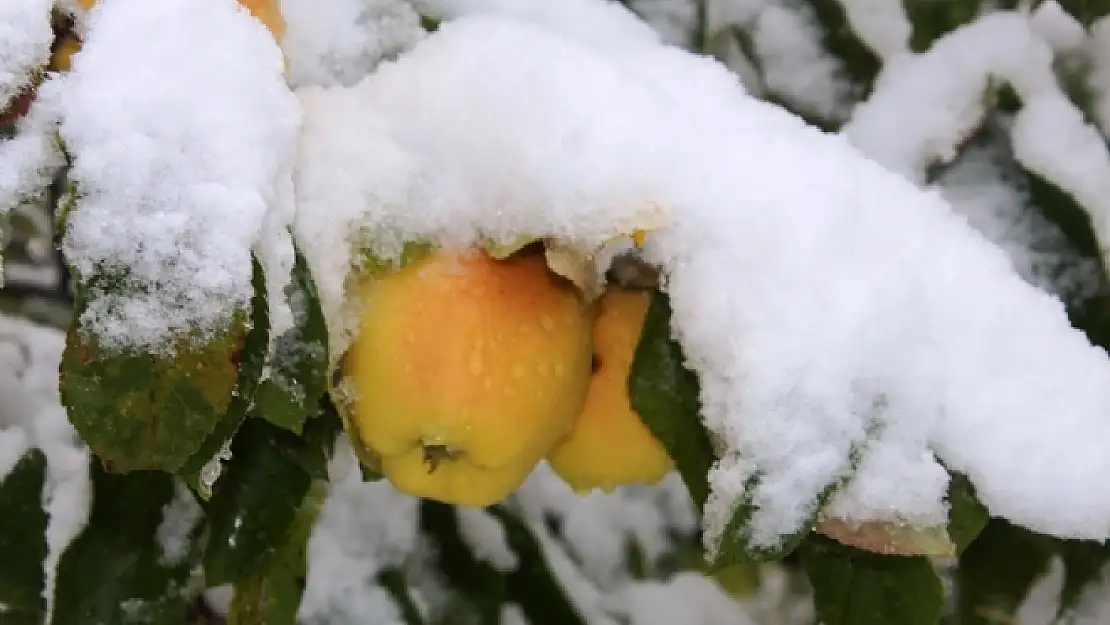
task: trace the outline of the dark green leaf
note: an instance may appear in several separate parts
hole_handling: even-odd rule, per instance
[[[631,406],[657,438],[663,443],[681,475],[698,510],[704,506],[709,492],[707,476],[715,458],[709,437],[700,419],[699,385],[696,375],[683,366],[684,359],[680,347],[671,337],[670,329],[671,309],[668,297],[660,292],[654,292],[648,309],[629,375],[628,387]]]
[[[715,572],[740,563],[771,561],[778,560],[792,553],[812,531],[816,525],[820,511],[832,496],[844,482],[840,481],[828,484],[811,507],[809,518],[798,531],[781,537],[779,543],[772,548],[757,547],[750,543],[749,529],[750,523],[757,509],[751,500],[763,477],[757,473],[751,477],[745,485],[745,490],[741,500],[735,507],[723,533],[717,555],[711,564],[710,571]]]
[[[283,428],[300,433],[306,419],[315,414],[320,398],[327,390],[328,348],[328,334],[317,291],[306,260],[298,249],[290,283],[286,289],[286,297],[294,314],[295,326],[277,338],[272,358],[268,364],[268,376],[260,383],[255,397],[256,413],[263,418]]]
[[[25,452],[6,477],[0,477],[0,560],[0,613],[0,621],[7,625],[36,625],[43,622],[46,606],[42,594],[44,586],[43,562],[47,553],[46,533],[47,517],[42,505],[42,489],[45,478],[46,460],[41,451],[34,449]]]
[[[982,0],[903,0],[903,4],[913,28],[910,44],[914,52],[921,52],[928,49],[936,39],[971,21],[980,13]]]
[[[1065,540],[1058,540],[1058,552],[1063,562],[1065,574],[1064,583],[1061,593],[1058,614],[1063,616],[1073,609],[1082,593],[1090,583],[1096,581],[1110,558],[1110,545],[1091,541]]]
[[[433,541],[436,551],[436,567],[444,577],[452,589],[466,599],[467,606],[475,611],[480,623],[498,623],[507,591],[505,578],[496,570],[488,564],[475,558],[468,545],[462,537],[454,507],[445,504],[423,499],[420,503],[420,527],[423,534]]]
[[[192,551],[180,561],[166,562],[156,533],[163,520],[163,509],[175,496],[174,477],[164,472],[138,471],[120,475],[106,473],[97,461],[91,465],[92,507],[89,523],[62,555],[58,564],[53,625],[182,625],[186,609],[185,587],[192,565]]]
[[[327,483],[317,479],[312,485],[295,517],[284,543],[266,567],[252,575],[236,586],[228,616],[228,625],[294,625],[305,585],[307,562],[307,545],[311,532],[327,494]]]
[[[252,256],[253,270],[252,283],[253,293],[250,329],[235,356],[238,369],[233,396],[225,412],[198,448],[177,472],[191,488],[205,498],[211,495],[211,480],[203,475],[204,469],[230,440],[244,420],[251,406],[264,366],[269,333],[269,325],[265,278],[261,263]]]
[[[928,558],[920,556],[909,557],[880,555],[844,546],[814,533],[801,551],[803,565],[813,589],[815,608],[823,625],[934,625],[939,623],[944,604],[944,594],[939,576]]]
[[[965,475],[958,473],[953,473],[949,484],[947,499],[949,505],[948,522],[948,535],[956,546],[957,555],[963,553],[986,525],[989,519],[989,513],[986,507],[977,499],[974,488]]]
[[[297,512],[302,505],[311,483],[311,478],[301,465],[298,457],[305,445],[298,437],[263,420],[251,418],[244,423],[235,437],[232,447],[232,456],[221,479],[216,483],[208,508],[209,530],[204,556],[206,582],[210,585],[241,582],[266,567],[279,549],[287,540]]]
[[[412,597],[406,580],[402,571],[394,568],[389,568],[380,570],[376,577],[377,584],[388,592],[397,606],[403,621],[406,625],[423,625],[424,621],[417,605]]]
[[[881,66],[878,56],[863,43],[848,22],[842,3],[837,0],[807,0],[808,4],[812,7],[823,34],[823,44],[832,54],[841,59],[848,74],[857,86],[858,96],[862,97],[871,91],[872,86]]]
[[[1059,0],[1059,4],[1063,7],[1063,9],[1086,27],[1090,27],[1094,22],[1103,17],[1110,14],[1110,0]]]
[[[568,597],[562,585],[550,570],[541,546],[529,527],[520,519],[500,505],[488,507],[487,511],[502,522],[509,548],[518,556],[518,567],[506,574],[507,598],[520,606],[530,624],[537,625],[582,625],[586,622]]]
[[[1011,620],[1016,609],[1035,581],[1047,571],[1053,548],[1051,540],[1014,526],[1000,519],[992,519],[961,556],[957,573],[957,608],[961,625],[993,625]]]

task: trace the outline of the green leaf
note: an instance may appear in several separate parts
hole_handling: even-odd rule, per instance
[[[1068,540],[1058,540],[1058,552],[1063,562],[1065,574],[1058,612],[1058,616],[1064,617],[1074,608],[1082,593],[1090,583],[1096,581],[1110,558],[1110,544],[1090,541]]]
[[[1033,583],[1047,571],[1053,548],[1051,540],[1012,525],[1000,519],[992,519],[961,556],[956,574],[959,621],[961,625],[995,625],[1001,622],[1009,622]]]
[[[47,554],[46,532],[47,515],[42,506],[42,493],[46,469],[46,458],[40,450],[33,449],[24,453],[8,474],[0,479],[0,563],[0,617],[4,625],[36,625],[43,622],[46,605],[43,597],[44,581],[43,562]]]
[[[1110,15],[1110,0],[1059,0],[1059,3],[1065,11],[1086,27],[1088,28],[1095,22],[1106,15]]]
[[[745,486],[744,493],[734,509],[730,518],[723,532],[717,555],[713,560],[710,567],[710,572],[716,572],[733,565],[748,562],[762,562],[779,560],[792,553],[813,530],[817,524],[820,511],[846,480],[837,481],[827,485],[810,508],[809,517],[799,530],[791,534],[782,536],[778,544],[771,548],[758,547],[750,543],[749,528],[752,519],[757,509],[753,502],[753,496],[763,476],[757,473],[750,477]]]
[[[252,279],[253,295],[250,328],[234,358],[238,367],[234,392],[225,412],[198,448],[177,472],[193,490],[206,499],[211,496],[212,477],[205,475],[205,469],[228,443],[244,420],[252,404],[264,367],[269,334],[269,324],[265,277],[261,263],[252,255],[253,274]]]
[[[321,507],[327,495],[327,484],[322,480],[314,480],[301,506],[297,512],[284,543],[266,567],[236,585],[228,616],[228,625],[294,625],[305,585],[307,562],[307,544]]]
[[[934,625],[939,623],[944,605],[944,596],[941,580],[927,557],[884,556],[844,546],[814,534],[801,551],[803,566],[813,588],[815,609],[823,625]]]
[[[856,85],[857,96],[862,97],[869,93],[882,65],[878,56],[862,42],[849,23],[841,1],[836,0],[806,0],[813,10],[822,31],[822,41],[826,49],[841,60],[848,75]]]
[[[518,567],[506,574],[507,599],[521,607],[529,623],[536,625],[584,625],[585,621],[568,597],[562,585],[553,574],[544,556],[542,547],[527,525],[501,505],[493,505],[486,510],[503,524],[508,545],[518,558]]]
[[[682,477],[698,510],[703,508],[709,493],[707,476],[716,458],[709,437],[700,419],[699,385],[696,375],[683,366],[684,359],[680,347],[671,337],[670,329],[671,309],[668,297],[659,291],[653,293],[629,374],[628,387],[631,406],[669,453]]]
[[[171,356],[101,348],[96,338],[84,327],[79,311],[69,329],[61,365],[60,392],[70,420],[83,440],[112,473],[148,469],[177,470],[195,453],[226,412],[235,386],[237,358],[246,331],[241,314],[236,316],[231,328],[206,342],[196,337],[180,337]],[[76,309],[84,311],[87,299],[79,292]]]
[[[953,473],[948,487],[947,500],[949,505],[948,520],[948,533],[956,547],[957,555],[963,553],[985,527],[990,518],[988,510],[976,497],[975,490],[966,476],[960,473]]]
[[[240,582],[264,569],[287,539],[297,513],[310,487],[311,479],[297,459],[305,444],[298,437],[263,420],[252,418],[245,422],[234,439],[231,458],[221,479],[217,482],[208,506],[209,530],[204,556],[206,583],[211,586]]]
[[[910,45],[913,51],[920,52],[927,50],[936,39],[970,22],[980,13],[982,0],[903,0],[903,5],[913,27]]]
[[[498,623],[502,607],[507,592],[506,581],[500,573],[488,564],[475,558],[468,545],[462,537],[454,507],[430,500],[421,500],[420,505],[420,530],[435,544],[436,568],[452,588],[466,599],[468,606],[476,612],[480,623]]]
[[[305,258],[297,248],[291,281],[286,290],[286,296],[294,314],[295,326],[277,338],[275,348],[268,366],[268,375],[260,384],[255,395],[256,411],[258,415],[274,424],[299,434],[306,420],[315,413],[320,397],[326,392],[328,367],[328,334],[316,287]]]
[[[57,571],[53,625],[182,625],[186,609],[185,586],[193,564],[191,554],[179,562],[164,562],[157,532],[163,520],[163,509],[175,496],[174,478],[165,472],[137,471],[122,475],[106,473],[97,461],[91,464],[92,508],[88,525],[61,556]]]

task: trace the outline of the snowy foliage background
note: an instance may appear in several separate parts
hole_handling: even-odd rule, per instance
[[[88,37],[71,73],[41,85],[35,104],[0,148],[0,211],[10,205],[0,320],[0,476],[33,446],[47,454],[48,597],[59,556],[88,519],[88,455],[59,403],[57,374],[68,312],[48,295],[68,292],[51,247],[52,225],[39,196],[63,162],[55,131],[73,158],[68,180],[85,190],[60,244],[78,277],[122,265],[143,297],[104,295],[80,319],[104,344],[167,353],[182,331],[215,337],[251,299],[251,252],[266,266],[272,337],[295,325],[296,312],[282,294],[294,259],[290,227],[315,274],[335,356],[351,338],[344,288],[352,231],[368,237],[380,257],[399,254],[404,241],[426,236],[454,245],[521,232],[542,232],[592,250],[633,227],[655,228],[644,255],[668,267],[677,337],[701,378],[705,423],[727,450],[709,477],[713,493],[704,513],[706,547],[713,553],[741,498],[759,502],[748,539],[766,548],[803,525],[820,490],[850,469],[850,451],[866,448],[855,474],[825,510],[834,519],[934,528],[946,522],[949,469],[966,474],[992,512],[1037,532],[1087,540],[1110,537],[1110,492],[1097,482],[1110,470],[1110,361],[1066,321],[1104,309],[1108,294],[1104,264],[1110,224],[1110,18],[1083,25],[1052,0],[1009,7],[989,2],[952,20],[934,41],[911,23],[922,2],[759,0],[520,1],[486,0],[281,0],[287,27],[278,52],[266,31],[230,0],[107,0],[89,15],[74,5],[75,31]],[[788,569],[764,565],[757,589],[737,599],[691,566],[662,580],[638,579],[627,561],[630,541],[650,564],[672,558],[698,536],[698,515],[677,473],[660,485],[578,497],[542,464],[508,504],[527,523],[564,590],[589,623],[806,623],[814,618],[809,598]],[[404,622],[403,608],[380,574],[401,570],[418,610],[433,621],[457,608],[418,524],[418,503],[382,482],[365,482],[342,438],[328,467],[327,498],[310,538],[302,623]],[[0,6],[0,104],[13,100],[51,55],[50,0],[20,0]],[[481,510],[459,510],[460,532],[477,558],[498,570],[514,570],[519,560],[500,522]],[[187,495],[168,503],[157,535],[164,558],[181,558],[200,511]],[[1048,623],[1067,580],[1056,558],[1018,611],[1021,624]],[[1098,623],[1110,618],[1110,589],[1096,577],[1077,600],[1071,623]],[[1087,250],[1077,247],[1076,215],[1045,215],[1047,186],[1083,209],[1094,236]],[[204,593],[216,611],[227,610],[227,588]],[[508,604],[501,622],[526,622],[520,610]],[[829,10],[844,20],[842,32],[829,32]],[[680,47],[711,54],[719,64],[677,51]]]

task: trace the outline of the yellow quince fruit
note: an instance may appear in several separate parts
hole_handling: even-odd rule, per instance
[[[610,286],[598,301],[599,312],[594,329],[594,368],[583,409],[571,433],[548,454],[549,465],[576,491],[583,492],[595,487],[609,492],[618,485],[634,483],[655,484],[674,467],[663,445],[650,431],[630,405],[627,380],[650,301],[650,293]]]
[[[529,249],[499,261],[480,249],[459,253],[435,251],[388,276],[367,280],[362,292],[363,308],[359,333],[345,358],[344,367],[355,389],[349,419],[363,445],[380,458],[380,470],[401,492],[445,502],[478,507],[496,503],[515,490],[554,444],[570,430],[582,406],[591,371],[591,313],[573,286],[549,271],[542,254]]]
[[[67,33],[59,38],[51,55],[48,70],[58,72],[66,72],[70,70],[72,65],[72,57],[82,48],[82,43],[76,36],[71,33]]]

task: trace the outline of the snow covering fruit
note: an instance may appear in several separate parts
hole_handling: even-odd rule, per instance
[[[285,31],[285,23],[281,13],[278,0],[239,0],[240,4],[250,11],[254,16],[266,26],[276,40],[280,41]],[[78,5],[87,10],[92,8],[99,0],[77,0]]]
[[[591,314],[574,287],[549,271],[542,254],[529,249],[500,261],[477,249],[461,253],[435,252],[386,277],[368,280],[361,295],[364,307],[358,336],[346,356],[345,367],[357,393],[351,419],[363,444],[381,458],[381,469],[398,490],[414,495],[460,505],[484,506],[497,502],[516,489],[555,443],[570,430],[582,406],[591,372]]]
[[[52,54],[48,69],[52,71],[65,72],[70,70],[72,63],[72,57],[81,50],[82,44],[80,40],[72,34],[68,34],[63,35]]]
[[[553,469],[576,490],[583,491],[598,487],[608,491],[619,485],[631,483],[656,484],[673,466],[663,445],[658,441],[631,407],[628,395],[628,376],[650,299],[650,292],[610,287],[599,300],[600,311],[594,330],[595,370],[591,379],[583,409],[570,434],[547,457]]]

